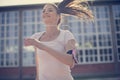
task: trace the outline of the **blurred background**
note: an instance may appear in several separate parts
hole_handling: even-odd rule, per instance
[[[76,80],[120,80],[120,0],[88,0],[90,4],[90,8],[93,12],[95,19],[92,23],[92,21],[88,21],[80,20],[72,16],[63,16],[63,20],[61,24],[61,28],[70,30],[74,35],[78,43],[77,46],[77,58],[79,63],[73,68],[71,73],[75,79]],[[29,37],[36,32],[43,31],[45,28],[41,18],[42,9],[44,4],[49,2],[59,4],[60,0],[29,0],[0,0],[0,80],[35,80],[36,75],[35,62],[35,55],[33,47],[24,47],[23,40],[25,37]]]

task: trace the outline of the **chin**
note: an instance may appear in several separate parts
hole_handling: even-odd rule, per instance
[[[50,22],[43,22],[48,25],[52,23]]]
[[[50,24],[52,20],[44,20],[45,25],[46,24]]]

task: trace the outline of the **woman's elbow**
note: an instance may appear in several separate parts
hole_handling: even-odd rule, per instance
[[[70,68],[73,68],[75,65],[75,63],[73,59],[70,61],[69,67],[70,65]]]
[[[78,61],[73,59],[73,61],[70,66],[70,68],[72,68],[79,63],[78,62]]]

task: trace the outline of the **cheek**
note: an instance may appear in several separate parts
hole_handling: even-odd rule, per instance
[[[59,18],[60,17],[56,14],[54,14],[52,18],[56,19],[57,21]]]
[[[53,16],[52,19],[56,20],[57,19],[56,16]]]

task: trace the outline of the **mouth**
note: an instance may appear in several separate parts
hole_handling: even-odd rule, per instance
[[[52,16],[46,15],[44,16],[42,17],[44,18],[50,18]]]

